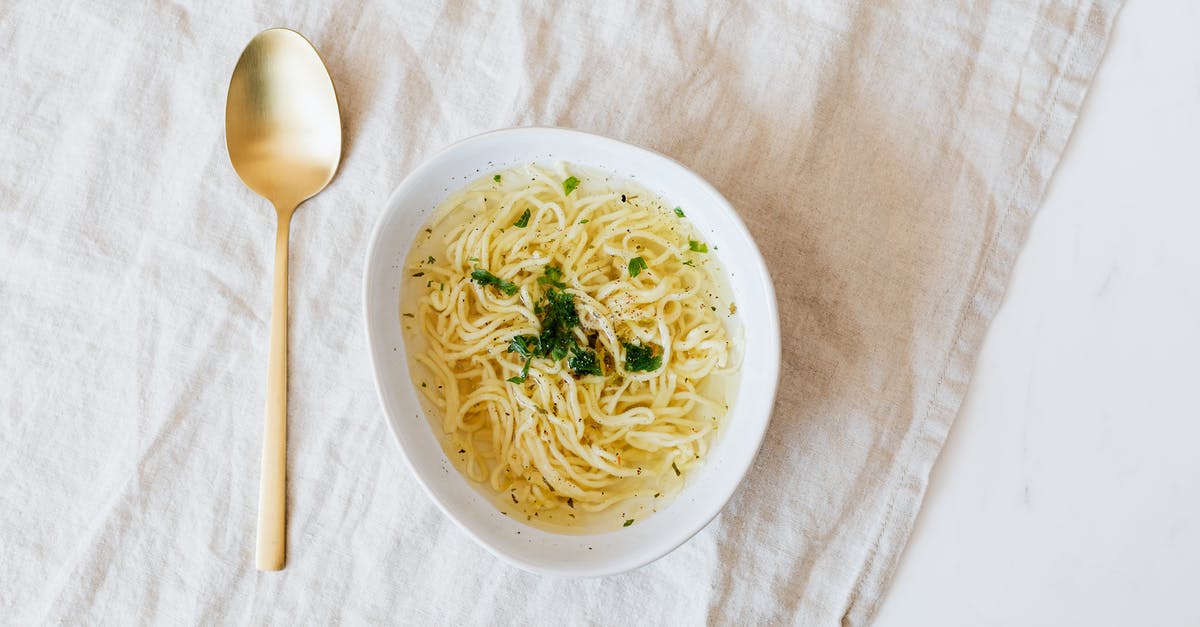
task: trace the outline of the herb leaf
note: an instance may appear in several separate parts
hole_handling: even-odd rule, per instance
[[[681,208],[682,207],[675,207],[674,210],[675,215],[676,215],[681,218],[685,217],[685,214]]]
[[[557,361],[570,356],[567,364],[575,376],[594,375],[603,376],[602,366],[594,351],[576,343],[574,329],[580,326],[580,320],[575,305],[575,295],[566,292],[562,268],[555,265],[547,265],[538,279],[539,284],[547,286],[540,300],[534,303],[534,313],[538,316],[541,328],[538,335],[522,335],[512,337],[505,352],[515,352],[526,360],[521,375],[507,380],[514,383],[524,383],[532,357],[543,357]],[[501,280],[485,270],[477,268],[471,276],[484,285],[493,285],[508,294],[505,285],[511,286],[513,294],[518,290],[517,286]]]
[[[516,384],[521,384],[526,381],[532,357],[527,357],[520,374],[521,375],[508,378],[507,381]]]
[[[516,336],[512,338],[506,352],[516,352],[522,357],[528,358],[538,352],[538,336],[526,335],[528,336]]]
[[[493,181],[499,183],[502,181],[502,177],[499,173],[493,176]]]
[[[694,252],[704,253],[708,252],[708,248],[705,243],[694,240],[689,240],[689,249]]]
[[[507,295],[511,295],[516,294],[519,290],[518,286],[508,281],[503,280],[485,269],[477,268],[471,274],[472,279],[482,286],[486,286],[490,285]]]
[[[574,295],[549,288],[545,293],[545,303],[542,307],[542,330],[539,337],[541,355],[557,361],[566,356],[574,343],[572,329],[580,323],[574,304]]]
[[[518,220],[514,222],[513,226],[520,228],[524,228],[528,225],[531,215],[531,211],[527,208]]]
[[[436,263],[436,261],[434,257],[433,256],[429,256],[426,261],[430,264]]]
[[[693,266],[694,268],[694,261],[689,259],[690,260],[686,260],[682,261],[683,266],[684,265]]]
[[[580,224],[586,224],[590,221],[587,219],[582,219],[577,223]]]
[[[628,519],[624,522],[623,527],[627,527],[632,525],[635,521],[635,519]]]
[[[625,368],[628,372],[651,371],[658,370],[662,364],[662,360],[661,355],[655,355],[655,351],[653,345],[643,345],[628,343],[622,343],[626,351]]]
[[[628,265],[628,269],[630,277],[636,277],[643,270],[647,268],[647,265],[645,261],[642,257],[638,256],[630,260]]]
[[[576,376],[595,375],[602,376],[603,374],[596,356],[595,352],[589,349],[576,346],[572,346],[570,350],[572,355],[568,362],[568,365]]]
[[[580,180],[574,176],[572,176],[563,181],[564,196],[565,195],[569,196],[575,189],[577,189],[580,183]]]
[[[544,285],[550,285],[557,288],[562,289],[567,286],[561,281],[563,274],[560,267],[552,265],[546,265],[543,271],[543,276],[538,278],[538,283]]]

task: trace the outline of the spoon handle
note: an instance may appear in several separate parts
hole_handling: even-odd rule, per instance
[[[262,454],[256,552],[256,566],[258,570],[282,570],[285,559],[286,535],[285,501],[286,497],[286,440],[288,317],[288,254],[291,211],[279,211],[276,237],[275,264],[264,434]]]

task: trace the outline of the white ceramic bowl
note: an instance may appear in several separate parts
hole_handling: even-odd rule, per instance
[[[755,457],[770,418],[780,364],[780,340],[775,296],[765,263],[746,228],[728,202],[709,184],[679,163],[654,152],[600,136],[557,128],[515,128],[478,135],[450,146],[413,171],[394,191],[375,227],[366,255],[364,277],[364,316],[376,387],[389,424],[415,477],[442,511],[480,544],[504,560],[529,571],[566,576],[591,576],[612,574],[642,566],[672,551],[708,524],[731,497]],[[569,536],[544,532],[505,516],[474,489],[444,454],[411,385],[399,316],[399,303],[404,261],[412,241],[432,211],[452,192],[488,172],[530,162],[552,163],[560,161],[601,169],[633,180],[687,211],[687,216],[720,260],[729,277],[744,336],[744,359],[734,403],[712,450],[702,466],[691,473],[682,492],[668,507],[630,527],[598,535]]]

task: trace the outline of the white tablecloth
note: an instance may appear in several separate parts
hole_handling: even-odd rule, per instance
[[[975,4],[853,0],[705,8],[700,4],[560,6],[484,3],[370,3],[332,7],[297,1],[272,6],[39,2],[0,5],[0,50],[8,68],[0,108],[0,539],[0,620],[13,622],[178,623],[460,622],[646,624],[714,622],[866,623],[876,608],[920,506],[930,469],[960,403],[979,344],[999,301],[1022,238],[1065,143],[1105,45],[1120,0],[1023,0]],[[422,158],[455,139],[492,128],[527,124],[570,126],[645,145],[677,158],[711,180],[742,213],[772,267],[784,329],[784,375],[768,440],[742,489],[715,523],[673,554],[639,571],[602,579],[564,580],[524,574],[494,559],[442,517],[407,474],[379,413],[364,350],[359,293],[364,242],[388,192]],[[228,164],[222,134],[226,81],[241,48],[258,30],[280,24],[307,33],[324,56],[340,95],[347,141],[341,170],[329,189],[300,208],[292,230],[289,563],[282,573],[258,573],[252,567],[259,439],[265,375],[273,217],[267,204],[243,187]]]

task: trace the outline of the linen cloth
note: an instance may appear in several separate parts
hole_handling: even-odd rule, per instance
[[[962,400],[983,334],[997,308],[1020,244],[1072,128],[1120,5],[1118,0],[838,1],[723,3],[560,3],[426,2],[126,3],[109,0],[89,3],[20,1],[0,3],[0,50],[7,69],[0,109],[0,623],[135,623],[866,624],[877,607],[918,511],[932,465]],[[359,288],[366,237],[390,190],[425,157],[465,135],[515,125],[561,125],[615,137],[671,155],[710,180],[739,210],[766,256],[777,289],[783,334],[783,372],[772,424],[756,463],[728,508],[699,535],[670,555],[637,571],[600,579],[568,580],[522,573],[492,557],[441,515],[410,476],[380,414],[365,351]],[[274,216],[268,204],[243,187],[230,166],[223,143],[224,91],[241,48],[261,29],[281,24],[302,31],[324,56],[339,94],[346,138],[341,170],[327,190],[302,206],[292,224],[288,567],[280,573],[256,573],[252,561],[270,299]]]

